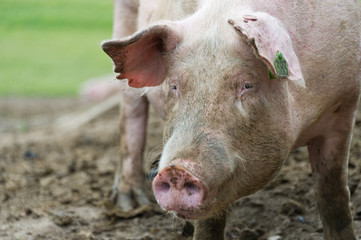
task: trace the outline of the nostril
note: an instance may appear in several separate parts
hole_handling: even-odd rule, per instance
[[[199,187],[195,184],[192,182],[186,182],[184,185],[184,189],[186,190],[189,195],[191,195],[199,191]]]
[[[170,188],[170,184],[166,182],[161,182],[157,187],[158,191],[165,193],[168,192]]]

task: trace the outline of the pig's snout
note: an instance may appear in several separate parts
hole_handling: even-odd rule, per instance
[[[202,203],[206,195],[206,190],[200,179],[195,176],[189,171],[181,166],[172,165],[162,169],[158,174],[153,181],[153,188],[155,196],[160,206],[167,210],[176,212],[177,216],[186,219],[193,219],[201,217],[201,211]]]

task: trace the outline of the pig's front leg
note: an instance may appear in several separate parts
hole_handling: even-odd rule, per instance
[[[205,219],[199,220],[195,222],[195,230],[193,240],[223,240],[224,238],[224,232],[226,220],[226,216],[224,213],[222,216],[218,216],[215,218]]]
[[[351,139],[351,132],[353,124],[353,110],[352,113],[339,113],[343,115],[334,120],[332,124],[332,129],[328,129],[325,135],[314,138],[308,145],[315,187],[315,192],[323,226],[323,231],[324,239],[329,240],[352,240],[356,238],[353,228],[353,223],[349,205],[350,196],[347,184],[347,173],[349,148]]]
[[[122,97],[120,130],[121,146],[121,151],[120,168],[117,168],[113,190],[110,200],[114,203],[117,210],[127,213],[125,216],[132,216],[132,210],[148,205],[149,201],[145,191],[145,185],[143,167],[143,152],[145,144],[145,139],[148,110],[148,102],[146,98],[133,93],[124,92]],[[114,0],[114,15],[113,38],[119,38],[130,35],[136,31],[138,15],[139,0]]]
[[[113,192],[111,199],[120,210],[126,212],[136,208],[142,207],[147,205],[150,203],[145,192],[145,177],[143,169],[143,152],[145,144],[147,119],[148,115],[148,101],[145,97],[141,97],[128,93],[124,93],[121,109],[120,136],[121,134],[121,163],[120,172],[116,172],[116,181],[120,175],[120,182],[114,182],[119,186],[113,187]]]

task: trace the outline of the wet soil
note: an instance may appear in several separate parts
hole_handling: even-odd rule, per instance
[[[83,126],[67,131],[66,125],[76,119],[77,114],[85,112],[93,105],[76,99],[0,99],[0,240],[78,239],[121,240],[190,240],[190,229],[185,227],[184,222],[158,210],[147,212],[129,219],[116,218],[105,214],[104,201],[109,197],[115,171],[119,157],[118,117],[118,107],[114,108]],[[226,231],[226,240],[281,239],[298,239],[307,240],[322,239],[322,229],[312,187],[312,176],[306,149],[298,148],[288,159],[275,179],[263,190],[251,196],[241,199],[231,206],[229,210]],[[361,238],[361,116],[358,115],[354,130],[349,167],[349,186],[352,194],[351,203],[357,237]],[[145,154],[145,168],[149,170],[149,163],[160,155],[162,143],[162,120],[152,112],[148,128],[147,147]]]

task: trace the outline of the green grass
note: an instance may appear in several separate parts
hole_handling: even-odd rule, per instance
[[[0,96],[67,96],[76,94],[82,82],[89,78],[111,73],[112,65],[110,60],[100,48],[101,40],[110,38],[112,25],[113,1],[109,0],[0,0]]]
[[[112,20],[113,11],[112,9],[113,1],[109,0],[0,0],[0,96],[69,96],[77,94],[80,84],[89,78],[111,73],[112,67],[111,61],[100,48],[100,41],[111,38]]]

